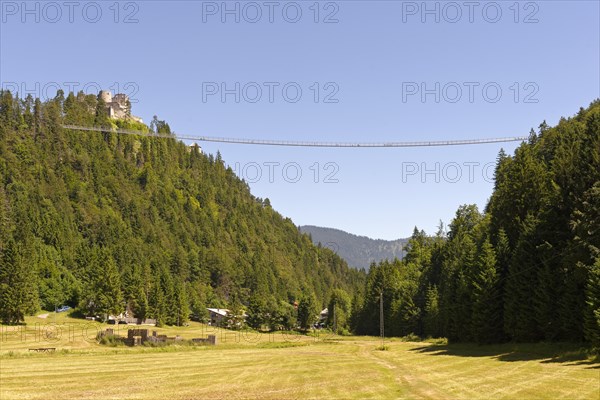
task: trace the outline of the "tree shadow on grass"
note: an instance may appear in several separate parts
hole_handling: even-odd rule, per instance
[[[596,369],[600,370],[600,361],[596,360],[588,360],[575,362],[567,364],[564,365],[590,365],[585,369]]]
[[[515,344],[511,343],[492,345],[479,345],[471,343],[461,343],[457,344],[447,344],[443,345],[431,344],[411,349],[410,351],[426,354],[440,356],[473,357],[487,357],[494,358],[500,361],[508,362],[529,361],[537,360],[543,363],[563,363],[566,365],[591,365],[587,368],[600,369],[600,356],[593,356],[588,348],[582,348],[580,344],[561,343]]]

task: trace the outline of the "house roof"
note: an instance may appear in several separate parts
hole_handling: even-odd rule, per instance
[[[229,314],[230,310],[226,309],[211,308],[207,308],[207,310],[211,312],[225,317],[226,316]]]

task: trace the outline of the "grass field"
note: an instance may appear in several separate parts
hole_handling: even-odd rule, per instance
[[[380,343],[376,338],[363,337],[299,336],[276,334],[252,334],[245,336],[196,324],[182,328],[160,329],[160,333],[177,334],[187,338],[200,337],[209,333],[217,334],[220,343],[214,347],[192,346],[144,347],[110,347],[97,345],[93,339],[94,331],[107,327],[93,322],[85,326],[79,321],[60,316],[54,325],[44,327],[43,323],[54,323],[52,318],[42,322],[30,317],[26,330],[16,331],[14,327],[3,327],[0,355],[0,399],[228,399],[251,398],[285,399],[304,398],[329,398],[491,399],[600,399],[600,364],[572,345],[499,345],[495,346],[451,345],[422,342],[387,341],[388,351],[377,350]],[[30,353],[27,349],[36,347],[57,347],[56,353]],[[88,340],[82,335],[85,330]]]

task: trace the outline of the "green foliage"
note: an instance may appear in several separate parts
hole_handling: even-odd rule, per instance
[[[38,294],[36,288],[37,281],[32,269],[27,265],[22,246],[18,245],[15,241],[9,240],[5,247],[0,254],[0,319],[3,324],[17,324],[23,322],[25,315],[34,313],[39,307]]]
[[[432,337],[436,338],[442,336],[441,321],[439,302],[439,293],[435,285],[430,287],[427,291],[426,300],[426,304],[424,310],[424,331],[428,333]]]
[[[246,321],[249,326],[254,329],[259,330],[261,329],[270,322],[270,312],[273,311],[271,307],[268,307],[266,298],[262,296],[253,295],[250,300],[248,310],[249,315]]]
[[[1,308],[7,310],[6,319],[16,323],[38,306],[53,310],[56,305],[78,306],[86,314],[103,315],[127,311],[139,318],[156,318],[160,324],[184,324],[189,318],[206,319],[206,307],[247,308],[253,295],[267,295],[265,314],[268,326],[273,329],[294,328],[297,316],[292,304],[306,288],[323,304],[329,299],[332,288],[338,287],[349,293],[364,285],[365,273],[350,269],[333,251],[318,248],[290,221],[250,193],[248,185],[227,168],[220,156],[206,155],[172,138],[157,138],[153,133],[169,135],[172,131],[167,122],[155,118],[150,127],[129,119],[119,120],[110,119],[102,102],[94,95],[70,93],[45,102],[35,99],[19,100],[3,90],[0,94],[0,248],[3,252],[11,241],[20,245],[17,260],[3,262],[1,283],[7,287],[16,280],[26,291],[3,290]],[[62,128],[63,124],[105,127],[107,132],[80,132]],[[116,128],[139,131],[141,135],[120,135],[111,131]]]
[[[316,321],[316,316],[318,311],[316,302],[314,294],[310,293],[305,293],[301,298],[298,305],[298,323],[300,328],[305,331],[312,327],[312,326]]]
[[[293,329],[297,326],[298,314],[297,310],[293,305],[288,302],[284,301],[280,301],[278,306],[275,310],[271,315],[270,324],[272,330],[286,330],[288,331]]]
[[[497,342],[501,339],[502,325],[499,296],[499,291],[496,255],[492,246],[486,239],[480,247],[476,264],[476,270],[473,279],[473,312],[472,321],[473,333],[475,340],[479,343],[490,343]]]
[[[584,323],[585,338],[593,344],[596,348],[600,348],[600,259],[599,257],[591,268],[590,266],[589,276],[585,294],[586,296],[586,305]]]
[[[349,318],[351,310],[351,301],[349,295],[342,289],[334,289],[331,294],[328,304],[328,317],[326,325],[336,333],[339,333],[349,328]]]
[[[393,310],[392,306],[397,304],[400,291],[401,278],[400,273],[400,261],[396,260],[393,262],[384,261],[378,264],[373,263],[369,269],[366,285],[364,299],[359,315],[357,317],[357,327],[356,332],[360,334],[379,335],[380,319],[380,298],[383,297],[384,323],[385,329],[393,328],[399,324],[393,323]]]
[[[495,171],[495,188],[483,215],[472,205],[460,206],[445,235],[442,224],[435,237],[429,237],[415,228],[404,262],[384,262],[372,266],[367,277],[363,299],[355,303],[351,319],[354,332],[377,334],[379,325],[378,300],[382,292],[384,297],[384,317],[387,334],[401,336],[410,333],[426,336],[444,336],[453,341],[476,341],[480,343],[551,340],[580,341],[584,338],[598,346],[599,340],[600,295],[597,259],[600,254],[600,102],[596,101],[570,119],[563,119],[553,129],[544,123],[511,156],[500,150]]]
[[[105,248],[93,247],[90,252],[87,262],[83,295],[81,306],[85,309],[88,315],[95,316],[99,316],[105,319],[110,315],[117,315],[125,311],[125,305],[121,290],[121,277],[117,267],[116,263],[109,250]]]

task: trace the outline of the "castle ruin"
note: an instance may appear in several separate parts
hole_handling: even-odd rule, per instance
[[[130,119],[138,122],[143,123],[142,118],[132,115],[131,114],[131,103],[127,95],[120,93],[113,96],[110,91],[102,90],[99,94],[99,98],[103,100],[107,107],[109,116],[112,119]]]

